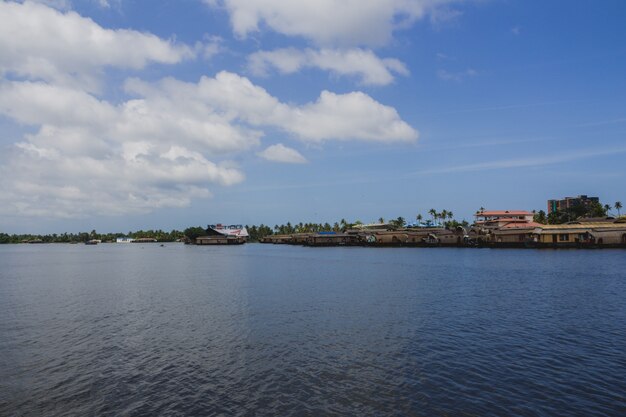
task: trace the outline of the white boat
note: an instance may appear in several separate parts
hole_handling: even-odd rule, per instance
[[[206,231],[207,235],[196,238],[194,243],[198,245],[208,245],[241,244],[245,243],[249,236],[247,229],[241,225],[227,225],[218,224],[216,225],[209,225]]]
[[[241,225],[227,225],[218,224],[214,225],[209,225],[207,231],[212,235],[211,231],[213,231],[220,235],[240,237],[248,239],[249,235],[247,229]]]

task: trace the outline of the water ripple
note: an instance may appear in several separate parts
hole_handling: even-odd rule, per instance
[[[318,249],[251,245],[234,248],[207,248],[170,245],[165,248],[104,245],[96,249],[46,245],[38,248],[0,248],[0,413],[4,416],[261,416],[378,415],[399,416],[537,416],[570,415],[599,416],[626,415],[626,329],[626,262],[621,251],[563,251],[375,250],[363,248]]]

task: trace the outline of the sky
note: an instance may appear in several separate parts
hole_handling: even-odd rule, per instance
[[[548,199],[587,194],[609,204],[626,199],[626,3],[621,0],[589,1],[457,0],[198,0],[49,0],[0,3],[0,233],[112,232],[145,229],[177,229],[206,224],[279,224],[293,222],[373,221],[401,216],[410,220],[433,209],[452,211],[458,220],[470,220],[478,208],[544,210]]]

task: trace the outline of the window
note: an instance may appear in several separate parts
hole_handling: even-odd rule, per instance
[[[569,241],[569,235],[567,234],[559,234],[559,241],[563,242],[565,241]]]

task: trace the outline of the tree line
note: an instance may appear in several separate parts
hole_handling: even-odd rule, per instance
[[[254,225],[247,225],[246,227],[250,236],[250,241],[257,241],[267,236],[276,234],[281,235],[286,235],[300,233],[309,233],[330,232],[341,233],[345,232],[349,229],[357,227],[364,224],[361,220],[356,220],[349,222],[345,218],[333,223],[319,223],[303,222],[292,224],[290,221],[285,224],[277,224],[272,227],[262,224],[258,226]],[[439,212],[432,208],[429,212],[432,220],[421,221],[425,218],[420,213],[416,217],[417,224],[413,223],[408,223],[404,217],[398,217],[387,221],[382,217],[378,218],[377,222],[381,224],[387,224],[392,228],[400,229],[409,226],[415,226],[428,227],[439,226],[452,229],[461,226],[467,227],[470,224],[464,220],[460,222],[453,219],[453,212],[446,210]]]
[[[602,204],[598,202],[593,202],[586,205],[577,205],[564,210],[558,210],[548,214],[543,210],[534,213],[534,221],[541,224],[562,224],[582,218],[596,218],[609,217],[614,215],[613,209],[617,210],[617,217],[621,217],[622,202],[616,201],[612,207],[610,204]]]
[[[90,232],[51,234],[12,234],[0,233],[0,244],[29,242],[38,241],[45,243],[80,243],[95,239],[105,242],[113,241],[121,237],[129,237],[134,239],[145,238],[153,238],[160,242],[172,242],[185,239],[191,240],[207,234],[208,227],[193,226],[181,231],[175,229],[170,231],[156,230],[145,230],[111,233],[98,233],[95,229]],[[278,234],[333,232],[340,233],[363,224],[359,219],[349,222],[345,219],[332,223],[323,223],[301,222],[294,224],[290,222],[280,225],[276,224],[272,227],[264,224],[256,225],[246,225],[251,241],[257,241],[266,236]],[[622,202],[616,201],[613,205],[596,203],[585,205],[574,206],[566,210],[553,212],[548,215],[542,209],[534,214],[534,221],[543,224],[560,224],[575,220],[582,217],[605,217],[613,214],[612,209],[617,210],[617,217],[621,216]],[[416,223],[408,223],[404,217],[400,217],[387,221],[381,216],[377,221],[382,224],[388,224],[393,228],[403,228],[407,226],[430,227],[442,227],[453,229],[459,226],[469,227],[468,221],[455,221],[453,211],[445,210],[439,211],[433,208],[428,211],[429,218],[425,218],[422,214],[416,214]],[[481,206],[480,211],[485,211]]]
[[[52,243],[81,243],[95,239],[105,242],[110,241],[114,241],[120,237],[129,237],[134,239],[145,238],[153,238],[160,242],[172,242],[184,238],[184,233],[178,230],[164,231],[160,230],[148,230],[130,231],[126,233],[119,232],[115,233],[99,233],[95,230],[88,232],[53,234],[12,234],[0,233],[0,244],[13,243],[33,242]]]

